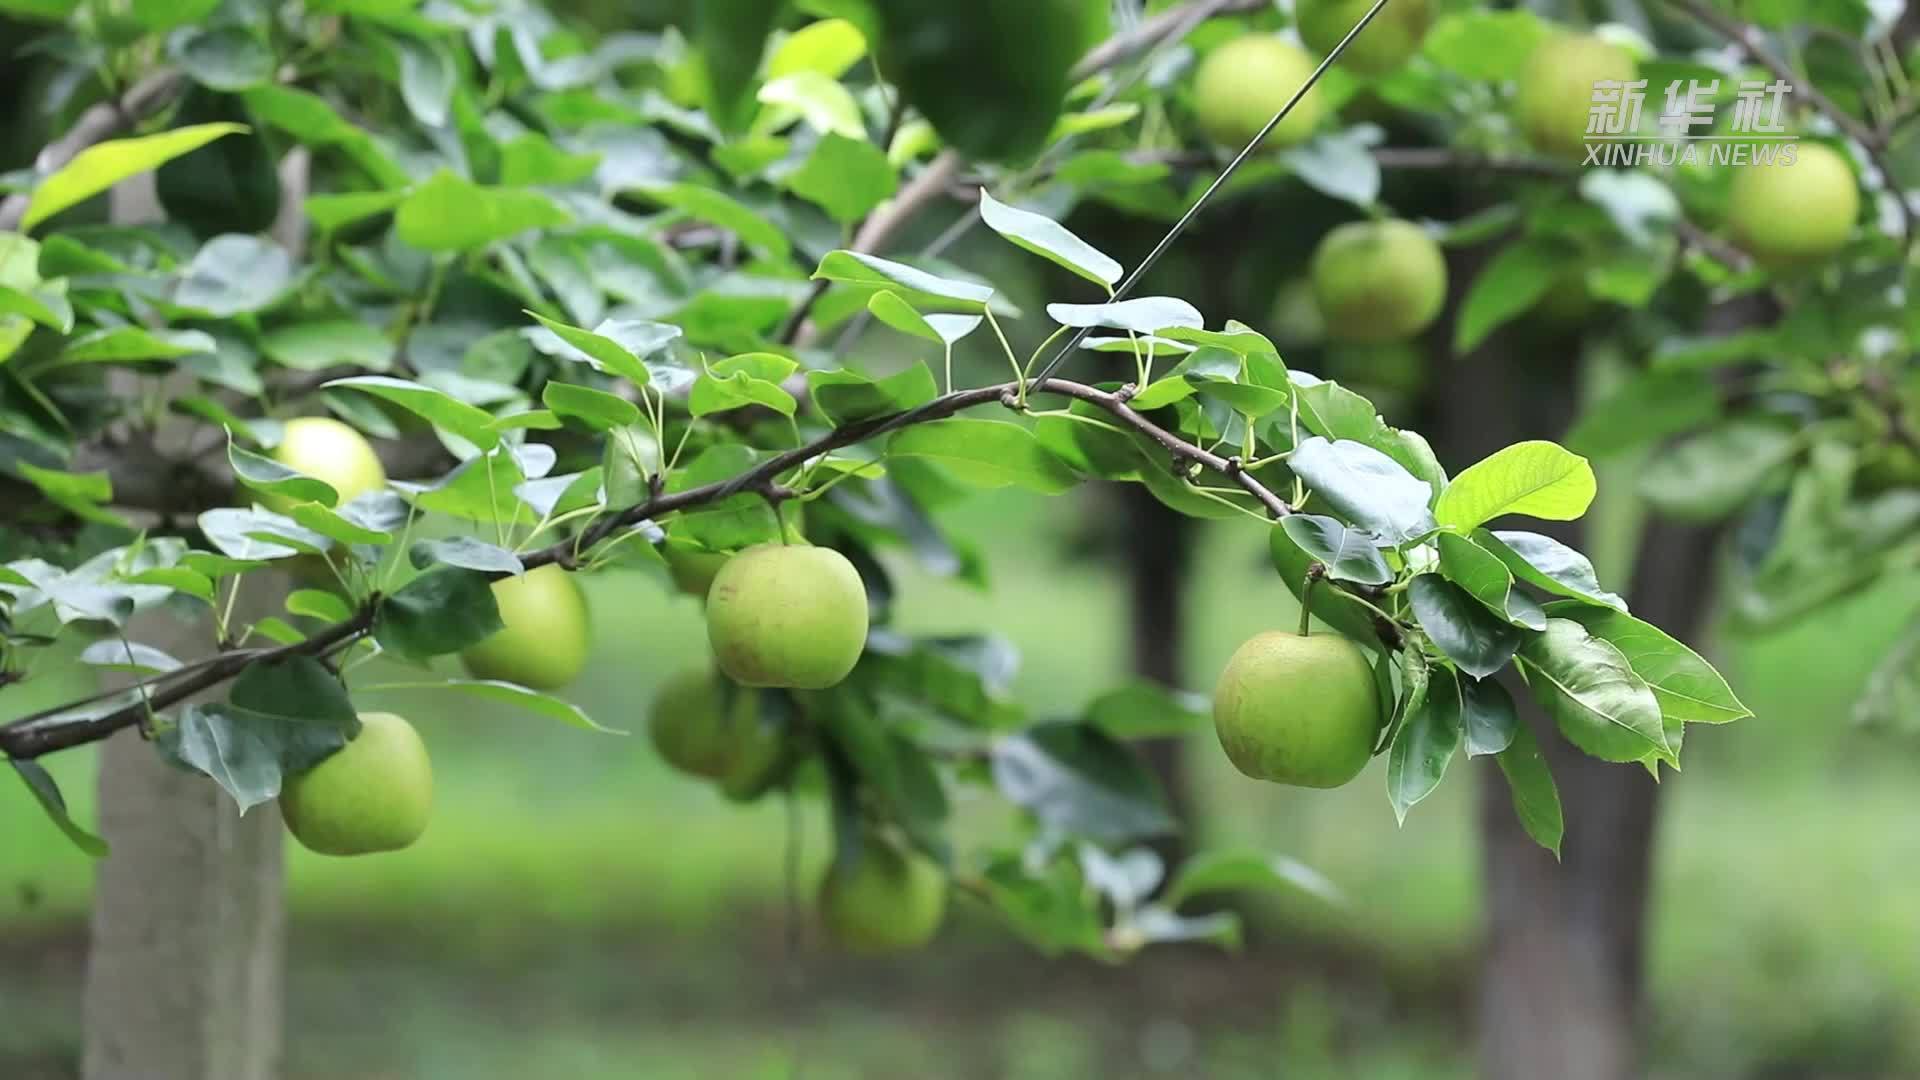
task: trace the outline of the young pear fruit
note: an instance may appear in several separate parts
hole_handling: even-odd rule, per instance
[[[289,831],[307,848],[321,854],[344,856],[399,850],[412,844],[426,830],[432,805],[433,777],[427,750],[413,726],[396,714],[381,712],[361,713],[361,732],[343,747],[310,769],[285,778],[278,802]]]
[[[1280,111],[1307,80],[1317,65],[1305,51],[1280,37],[1250,33],[1214,48],[1201,62],[1194,80],[1194,107],[1199,125],[1208,139],[1236,151],[1254,138],[1276,113]],[[1325,108],[1318,86],[1309,89],[1287,117],[1270,133],[1264,145],[1281,148],[1303,142],[1312,135]]]
[[[301,417],[287,421],[283,427],[281,440],[271,453],[274,459],[291,469],[329,484],[337,492],[339,504],[344,504],[364,493],[384,488],[387,480],[383,465],[365,438],[352,427],[329,417]],[[278,513],[289,514],[302,500],[276,495],[261,495],[259,502]]]
[[[1429,0],[1393,0],[1354,38],[1337,63],[1362,75],[1381,75],[1398,68],[1418,50],[1432,22],[1433,12]],[[1307,46],[1322,56],[1329,55],[1373,6],[1372,0],[1300,0],[1295,9],[1299,31]]]
[[[1804,141],[1798,143],[1793,163],[1750,164],[1737,166],[1729,195],[1728,220],[1737,242],[1764,265],[1783,266],[1821,261],[1841,250],[1852,234],[1861,206],[1857,177],[1845,157],[1827,145]]]
[[[1374,343],[1410,340],[1435,320],[1445,302],[1447,275],[1445,260],[1436,242],[1422,229],[1408,221],[1396,220],[1350,222],[1336,227],[1324,237],[1312,257],[1311,272],[1315,295],[1330,339],[1349,342]]]
[[[1215,729],[1224,753],[1240,772],[1252,778],[1308,787],[1333,788],[1351,781],[1366,765],[1382,722],[1373,671],[1360,647],[1341,635],[1326,632],[1305,636],[1272,630],[1250,638],[1228,660],[1213,694]]]
[[[1548,38],[1531,51],[1517,80],[1516,111],[1522,134],[1534,148],[1546,154],[1575,160],[1583,157],[1596,82],[1625,83],[1637,79],[1637,65],[1632,55],[1620,46],[1594,35],[1567,33]]]
[[[823,923],[836,941],[851,951],[877,953],[917,948],[932,940],[943,920],[946,901],[946,876],[939,866],[917,852],[901,848],[875,831],[867,830],[855,858],[849,865],[833,864],[820,888],[819,906]]]
[[[504,627],[461,653],[463,665],[475,678],[512,682],[537,690],[553,690],[569,684],[584,669],[590,652],[589,620],[583,595],[569,572],[551,564],[493,582],[492,590]]]
[[[649,714],[649,735],[662,758],[675,768],[695,776],[716,780],[726,776],[737,756],[738,746],[757,721],[757,694],[745,688],[727,686],[720,676],[707,669],[686,669],[667,679],[656,695]]]
[[[733,679],[748,686],[823,690],[840,682],[851,672],[863,651],[868,629],[868,602],[864,585],[852,562],[830,548],[763,543],[734,555],[716,574],[706,602],[709,641],[720,669]]]

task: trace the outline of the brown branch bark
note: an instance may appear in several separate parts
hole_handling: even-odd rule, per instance
[[[146,698],[85,719],[68,716],[76,707],[114,696],[101,695],[49,709],[0,727],[0,755],[21,760],[96,741],[234,677],[253,664],[300,656],[324,656],[358,640],[373,629],[376,600],[371,600],[351,617],[329,626],[304,641],[266,649],[232,650],[136,685]],[[778,475],[814,457],[912,425],[950,417],[969,408],[992,403],[1017,406],[1018,385],[1005,383],[949,393],[915,408],[840,427],[803,446],[779,454],[732,478],[679,492],[663,493],[602,518],[579,535],[521,557],[527,570],[550,564],[576,570],[574,555],[642,521],[752,491],[775,501],[795,494],[777,483]],[[1127,405],[1127,391],[1111,392],[1067,380],[1053,379],[1027,385],[1027,393],[1063,396],[1092,404],[1154,441],[1175,458],[1224,475],[1255,498],[1275,518],[1292,513],[1291,507],[1232,459],[1222,457],[1168,432]]]

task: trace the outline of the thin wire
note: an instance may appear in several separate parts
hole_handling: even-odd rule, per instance
[[[1387,4],[1388,0],[1375,0],[1370,9],[1329,52],[1302,85],[1251,141],[1237,154],[1194,204],[1176,222],[1135,269],[1119,285],[1110,298],[1109,303],[1123,299],[1139,281],[1157,262],[1230,178],[1309,92],[1353,40]],[[1066,360],[1092,330],[1091,326],[1079,328],[1034,378],[1035,383],[1044,380]]]

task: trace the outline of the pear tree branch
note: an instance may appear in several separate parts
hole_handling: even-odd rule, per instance
[[[348,618],[329,625],[303,641],[267,648],[228,650],[123,690],[68,703],[0,726],[0,757],[28,759],[104,739],[117,731],[138,725],[150,712],[166,709],[235,677],[252,665],[300,657],[326,657],[372,633],[379,598],[376,594]],[[750,491],[775,502],[799,494],[777,483],[780,475],[820,455],[917,424],[947,418],[968,409],[995,403],[1018,408],[1020,385],[1009,382],[947,393],[916,407],[839,427],[801,446],[775,455],[732,478],[677,492],[664,492],[601,518],[577,535],[521,557],[527,570],[547,565],[577,570],[574,554],[639,523]],[[1157,425],[1130,405],[1131,387],[1111,391],[1055,377],[1025,386],[1026,393],[1065,397],[1095,406],[1164,449],[1175,461],[1217,473],[1240,487],[1276,519],[1293,512],[1289,504],[1243,468],[1239,459],[1215,454]],[[83,712],[84,706],[121,698],[124,704]]]

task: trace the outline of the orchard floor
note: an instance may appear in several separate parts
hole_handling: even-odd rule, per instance
[[[391,701],[422,721],[441,783],[435,826],[408,855],[338,862],[292,853],[289,1074],[292,1078],[747,1077],[1470,1077],[1469,1022],[1478,903],[1470,776],[1455,776],[1397,830],[1376,768],[1343,791],[1307,794],[1256,786],[1227,771],[1206,738],[1190,754],[1213,840],[1304,857],[1346,891],[1344,908],[1284,897],[1265,912],[1244,955],[1172,950],[1120,968],[1034,957],[966,910],[935,952],[902,962],[850,962],[804,932],[797,954],[786,945],[779,805],[736,808],[657,765],[641,739],[623,742],[416,695]],[[1912,828],[1920,744],[1850,728],[1845,706],[1879,647],[1920,599],[1912,580],[1790,634],[1721,648],[1757,720],[1690,735],[1688,773],[1668,781],[1650,958],[1656,1062],[1665,1076],[1920,1076],[1920,831]],[[914,630],[998,628],[1026,655],[1017,693],[1043,711],[1071,712],[1119,669],[1122,597],[1095,559],[1040,556],[1079,528],[1076,505],[1006,496],[973,502],[960,513],[984,528],[995,594],[902,575],[902,617]],[[82,921],[90,869],[9,783],[0,799],[0,1078],[73,1076]],[[599,658],[576,695],[603,723],[637,729],[653,683],[699,655],[698,609],[634,578],[596,584]],[[1291,600],[1261,564],[1258,529],[1211,528],[1191,594],[1190,671],[1210,672],[1251,629],[1290,622]],[[83,818],[91,817],[88,756],[51,761]],[[807,810],[803,882],[823,857],[824,829]],[[963,806],[968,822],[990,824],[990,806]]]

